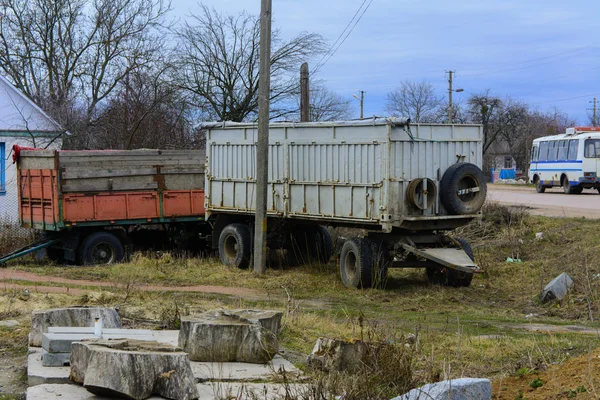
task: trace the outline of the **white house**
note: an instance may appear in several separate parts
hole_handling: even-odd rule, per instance
[[[62,136],[65,132],[56,121],[51,118],[26,96],[11,84],[7,79],[0,75],[0,222],[16,221],[18,217],[17,182],[15,166],[12,162],[12,149],[15,144],[23,147],[58,148],[62,145]]]

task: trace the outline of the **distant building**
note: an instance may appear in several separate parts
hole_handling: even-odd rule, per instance
[[[15,144],[23,147],[58,148],[62,147],[62,135],[64,131],[59,124],[50,117],[26,96],[11,84],[7,79],[0,75],[0,223],[10,220],[16,221],[18,217],[18,204],[17,195],[18,191],[15,165],[12,162],[12,149]]]

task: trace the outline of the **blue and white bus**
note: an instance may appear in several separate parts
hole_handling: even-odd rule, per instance
[[[586,188],[597,189],[600,193],[600,127],[576,127],[567,129],[565,134],[543,137],[534,140],[533,144],[529,174],[530,182],[534,182],[538,193],[544,193],[547,187],[562,186],[566,194],[579,194]]]

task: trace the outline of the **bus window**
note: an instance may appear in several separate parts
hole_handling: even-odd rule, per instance
[[[568,152],[568,141],[566,140],[561,140],[558,144],[558,151],[557,160],[567,160]]]
[[[532,153],[531,160],[532,162],[536,162],[538,160],[539,150],[539,146],[534,146],[532,149]]]
[[[573,139],[569,141],[568,156],[568,160],[577,160],[578,146],[579,140],[577,139]]]
[[[586,140],[585,141],[585,152],[584,156],[587,158],[600,158],[600,139],[588,139]]]
[[[558,142],[556,141],[550,141],[549,143],[548,156],[547,160],[550,161],[556,161],[558,152]]]
[[[546,141],[544,141],[540,143],[539,157],[539,161],[545,161],[547,160],[548,150],[548,142]]]

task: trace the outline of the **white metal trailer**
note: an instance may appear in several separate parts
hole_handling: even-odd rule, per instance
[[[482,159],[482,126],[474,125],[411,124],[409,120],[379,118],[359,121],[316,123],[275,123],[270,125],[269,152],[269,189],[268,212],[276,226],[286,225],[290,234],[309,233],[310,239],[327,247],[322,229],[311,230],[309,226],[324,225],[360,227],[371,230],[367,238],[353,239],[342,250],[342,264],[349,250],[359,262],[362,248],[370,247],[371,258],[385,258],[383,265],[365,266],[368,270],[345,277],[342,265],[342,277],[348,286],[372,285],[374,281],[366,275],[388,267],[392,260],[412,266],[428,266],[433,279],[439,280],[446,270],[461,271],[471,276],[476,267],[463,250],[456,253],[456,247],[440,232],[461,226],[478,217],[486,194],[485,180],[481,171]],[[226,247],[222,232],[228,225],[235,224],[239,230],[244,223],[251,224],[255,206],[255,187],[256,163],[263,161],[256,158],[257,124],[224,122],[204,125],[207,131],[206,193],[205,202],[207,217],[219,220],[215,225],[215,245],[220,237],[219,248]],[[221,251],[223,261],[240,259],[238,242],[229,253]],[[234,242],[243,236],[250,237],[250,229],[242,233],[226,231],[224,235]],[[373,254],[373,243],[378,243],[377,254]],[[455,281],[445,279],[448,284],[465,284]],[[402,253],[418,258],[402,257]],[[249,250],[243,259],[250,257]],[[443,272],[437,270],[441,263]],[[303,253],[312,252],[305,248]]]

